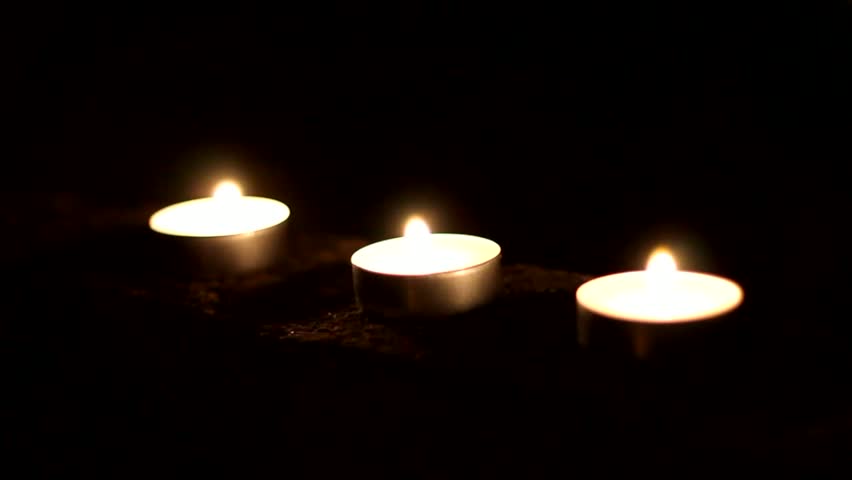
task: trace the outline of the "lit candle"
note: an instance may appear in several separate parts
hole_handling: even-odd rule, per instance
[[[259,269],[269,265],[275,256],[276,245],[281,239],[283,223],[290,217],[290,207],[274,199],[243,195],[239,185],[230,181],[223,181],[217,185],[211,197],[190,200],[168,206],[154,213],[149,220],[149,226],[153,231],[178,241],[191,250],[190,254],[200,258],[205,269],[225,273],[239,273]]]
[[[500,270],[501,247],[492,240],[465,234],[431,233],[428,226],[422,219],[416,217],[409,220],[402,236],[367,245],[354,253],[351,258],[356,299],[362,309],[388,316],[434,316],[459,314],[487,304],[500,292],[502,281]]]
[[[586,346],[598,343],[626,342],[635,355],[642,357],[650,357],[651,350],[665,338],[675,342],[680,333],[701,328],[726,318],[740,305],[743,299],[743,292],[740,286],[732,280],[709,274],[678,270],[674,257],[668,251],[661,249],[651,255],[645,270],[608,275],[594,279],[580,286],[576,293],[578,312],[578,341]]]

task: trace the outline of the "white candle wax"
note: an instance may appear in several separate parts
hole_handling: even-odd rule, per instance
[[[728,279],[713,275],[677,270],[674,260],[668,252],[659,252],[652,256],[645,271],[627,272],[599,277],[584,284],[576,291],[576,298],[580,306],[598,315],[620,320],[649,323],[680,323],[714,318],[730,312],[739,306],[743,298],[743,292],[739,285]]]
[[[432,234],[423,220],[414,217],[406,226],[404,236],[374,243],[355,252],[351,259],[356,300],[363,309],[389,316],[443,316],[463,313],[489,303],[499,292],[502,284],[500,272],[500,246],[491,240],[469,235],[440,233]]]
[[[187,237],[216,237],[246,234],[272,227],[284,222],[290,216],[290,209],[283,203],[273,199],[242,195],[238,186],[232,182],[223,182],[216,188],[212,197],[191,200],[168,206],[158,211],[150,217],[149,224],[150,228],[157,232],[169,235]]]
[[[378,242],[364,247],[353,254],[351,261],[353,265],[368,271],[381,274],[407,276],[422,276],[446,273],[471,268],[491,261],[501,253],[500,245],[485,238],[462,234],[430,233],[428,227],[421,219],[412,219],[407,225],[404,236]]]

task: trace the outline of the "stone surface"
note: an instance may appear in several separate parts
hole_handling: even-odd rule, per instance
[[[845,384],[835,377],[849,357],[808,348],[791,355],[797,340],[780,337],[764,343],[744,328],[744,350],[724,353],[725,362],[660,367],[592,355],[576,348],[573,292],[588,276],[534,265],[505,265],[505,289],[495,304],[463,316],[429,321],[391,321],[366,317],[354,306],[348,257],[366,240],[295,230],[288,240],[293,255],[271,270],[240,278],[200,278],[161,274],[144,229],[121,222],[67,235],[59,227],[44,242],[26,241],[31,257],[9,269],[2,322],[2,363],[6,380],[3,444],[32,472],[59,475],[104,473],[115,476],[149,476],[161,472],[248,474],[255,471],[397,478],[433,478],[566,475],[587,470],[603,473],[688,472],[689,477],[708,476],[741,465],[805,474],[846,468],[852,446],[852,410]]]

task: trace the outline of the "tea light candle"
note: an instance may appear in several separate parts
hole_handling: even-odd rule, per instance
[[[199,258],[204,269],[225,273],[240,273],[266,267],[275,256],[276,244],[281,238],[283,224],[290,216],[289,206],[274,199],[252,196],[244,196],[239,186],[232,181],[223,181],[217,185],[211,197],[190,200],[168,206],[154,213],[149,220],[149,225],[152,230],[179,242],[190,250],[189,254]]]
[[[403,236],[382,241],[361,248],[352,255],[351,260],[356,300],[362,309],[388,316],[435,316],[459,314],[487,304],[499,293],[502,283],[500,271],[501,247],[492,240],[464,234],[433,233],[422,219],[415,217],[407,222]]]
[[[635,271],[604,276],[589,281],[579,287],[576,293],[578,313],[578,341],[585,346],[598,343],[614,343],[627,341],[629,349],[637,356],[643,358],[650,356],[655,344],[667,341],[677,342],[676,337],[727,318],[743,301],[743,292],[740,286],[732,280],[709,274],[678,270],[674,257],[667,250],[659,249],[650,258],[644,271]]]

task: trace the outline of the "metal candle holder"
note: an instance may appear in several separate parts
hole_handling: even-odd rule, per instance
[[[489,303],[497,296],[503,286],[500,269],[501,247],[489,239],[463,234],[431,233],[425,222],[415,217],[408,222],[403,237],[393,238],[368,245],[353,253],[351,260],[356,301],[363,310],[389,317],[431,317],[461,314]]]
[[[418,316],[430,317],[460,314],[490,303],[502,290],[502,279],[500,265],[500,255],[482,264],[456,271],[417,276],[391,275],[373,272],[357,266],[353,264],[352,268],[355,293],[357,302],[363,310],[390,317]]]

